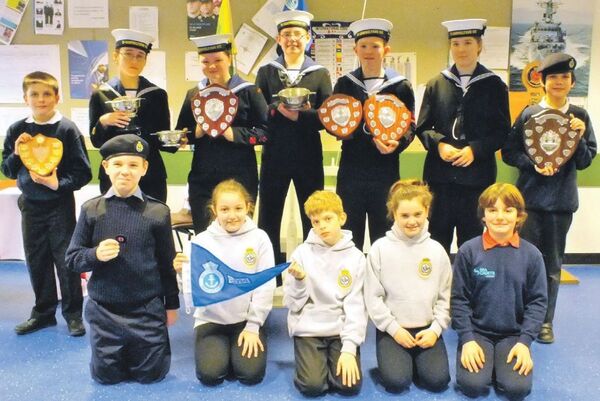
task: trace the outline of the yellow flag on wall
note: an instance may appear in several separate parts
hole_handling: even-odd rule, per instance
[[[230,0],[222,0],[219,10],[219,15],[216,34],[230,34],[234,36],[233,30],[232,13],[231,14]],[[235,43],[233,43],[232,48],[232,53],[235,54],[237,53],[235,46]]]

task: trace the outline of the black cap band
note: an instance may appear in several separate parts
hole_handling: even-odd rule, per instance
[[[218,52],[223,51],[230,51],[232,46],[231,47],[231,43],[220,43],[214,45],[199,47],[198,50],[198,54],[202,54]]]
[[[390,35],[389,31],[378,29],[369,29],[365,30],[362,30],[355,34],[354,35],[355,42],[362,38],[367,37],[377,37],[382,38],[385,42],[389,42]]]
[[[485,27],[482,29],[468,29],[464,30],[452,31],[448,33],[448,38],[450,39],[460,37],[474,36],[477,37],[483,36],[484,33],[486,28]]]
[[[310,26],[304,22],[296,20],[288,20],[290,21],[285,21],[278,24],[277,26],[278,32],[285,28],[296,27],[304,29],[309,32]]]
[[[152,43],[147,44],[142,42],[129,39],[122,39],[124,40],[120,40],[116,41],[116,46],[115,44],[116,49],[118,49],[124,47],[130,47],[139,49],[146,52],[147,53],[149,53],[152,47]]]

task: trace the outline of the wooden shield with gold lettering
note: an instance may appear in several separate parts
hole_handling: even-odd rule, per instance
[[[208,86],[195,95],[192,99],[191,104],[193,114],[195,119],[205,133],[213,137],[216,137],[224,132],[232,123],[237,112],[239,101],[236,95],[227,88],[216,84]]]
[[[364,105],[363,114],[365,119],[366,125],[371,133],[377,138],[386,143],[390,140],[399,141],[403,135],[407,133],[410,127],[412,114],[402,101],[395,96],[390,94],[377,94],[369,97]]]
[[[31,140],[18,144],[18,152],[23,163],[27,169],[43,176],[49,176],[61,161],[63,153],[63,144],[59,139],[47,137],[41,134],[36,134]]]
[[[331,134],[342,139],[346,138],[351,135],[361,122],[363,113],[362,106],[360,101],[350,96],[342,94],[334,94],[326,99],[318,110],[318,117],[327,131]]]
[[[539,168],[543,168],[549,165],[557,169],[564,165],[574,154],[580,140],[580,134],[570,128],[570,117],[556,109],[548,109],[530,117],[524,126],[523,138],[526,151],[530,158]]]

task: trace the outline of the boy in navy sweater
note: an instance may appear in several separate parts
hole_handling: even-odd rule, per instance
[[[496,183],[486,189],[479,198],[479,214],[487,227],[484,234],[468,241],[460,247],[456,256],[451,296],[452,327],[457,331],[459,338],[457,357],[456,378],[459,389],[468,396],[475,397],[485,394],[495,376],[495,388],[511,399],[522,399],[531,392],[533,363],[530,352],[530,345],[539,333],[547,305],[545,271],[541,253],[530,243],[520,238],[518,232],[527,217],[523,197],[514,185],[502,183]]]
[[[542,343],[553,343],[554,337],[552,325],[560,282],[561,268],[565,251],[566,237],[573,218],[573,214],[578,208],[577,172],[590,166],[597,151],[597,144],[590,118],[585,109],[568,103],[568,95],[575,82],[574,69],[576,65],[575,59],[568,54],[556,53],[546,57],[538,69],[541,74],[545,92],[545,96],[540,103],[527,107],[515,121],[507,142],[502,150],[502,157],[507,164],[517,167],[519,171],[517,185],[526,200],[528,219],[522,230],[522,236],[539,248],[543,255],[548,285],[548,307],[542,328],[537,340]],[[570,128],[578,132],[581,139],[572,157],[559,170],[550,166],[540,169],[532,162],[526,151],[523,138],[524,125],[532,116],[546,109],[557,109],[570,116]]]
[[[21,336],[57,324],[55,316],[58,300],[54,272],[56,268],[62,296],[61,311],[68,325],[69,335],[80,336],[86,334],[82,321],[82,310],[83,298],[79,274],[68,271],[65,262],[65,253],[75,226],[75,202],[73,193],[91,181],[91,170],[82,134],[73,122],[63,117],[56,108],[59,100],[58,81],[48,73],[37,71],[27,75],[23,82],[24,99],[31,110],[31,116],[16,122],[9,127],[4,144],[1,167],[3,175],[16,180],[22,194],[17,202],[21,211],[23,242],[28,270],[35,297],[35,303],[29,319],[15,327],[15,332]],[[29,142],[38,134],[57,139],[62,143],[63,155],[57,167],[46,177],[26,168],[19,153],[19,145]]]
[[[75,272],[93,271],[88,287],[90,298],[86,306],[86,318],[90,325],[92,354],[91,367],[92,379],[104,384],[111,384],[129,380],[146,383],[162,380],[169,370],[171,354],[167,326],[176,322],[179,303],[176,276],[172,263],[175,253],[171,229],[169,208],[161,202],[142,193],[138,183],[148,168],[149,144],[135,134],[123,134],[109,140],[99,149],[103,158],[102,165],[113,185],[105,194],[87,201],[83,206],[66,258],[68,267]]]

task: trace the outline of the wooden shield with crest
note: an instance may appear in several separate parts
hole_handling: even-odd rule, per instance
[[[369,97],[364,105],[363,113],[367,127],[374,136],[386,144],[390,140],[399,141],[403,135],[407,133],[410,127],[412,114],[402,101],[395,96],[390,94],[377,94]]]
[[[18,145],[18,149],[21,160],[27,169],[43,176],[49,176],[61,161],[63,153],[63,144],[59,139],[47,137],[39,133],[30,140]]]
[[[318,110],[318,117],[327,131],[331,134],[342,139],[349,137],[360,124],[363,114],[362,105],[360,101],[348,95],[340,94],[334,94],[326,99]]]
[[[208,86],[199,92],[192,98],[191,105],[193,114],[195,119],[205,133],[213,137],[220,135],[231,125],[237,112],[239,101],[236,95],[227,88],[216,84]]]
[[[537,167],[542,168],[549,165],[557,169],[564,165],[574,154],[580,140],[580,134],[570,128],[570,117],[558,110],[554,109],[548,109],[530,117],[524,126],[523,138],[526,151],[531,160],[535,163]]]

